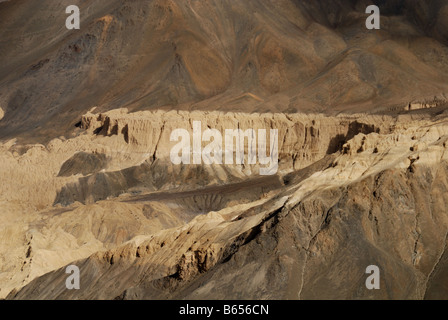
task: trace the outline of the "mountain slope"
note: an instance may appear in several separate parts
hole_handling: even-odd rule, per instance
[[[396,106],[403,107],[416,100],[429,101],[446,99],[448,62],[447,29],[443,14],[448,8],[445,1],[376,1],[382,10],[381,30],[370,31],[365,28],[365,1],[266,1],[174,1],[92,1],[80,4],[82,28],[78,31],[69,31],[65,27],[67,1],[46,0],[38,2],[11,1],[0,3],[0,59],[5,62],[0,68],[0,108],[5,112],[0,124],[0,137],[12,137],[18,134],[27,135],[28,139],[68,135],[83,113],[98,105],[100,112],[124,106],[131,111],[151,109],[190,109],[257,112],[298,112],[317,111],[333,113],[341,111],[372,112],[387,111]]]

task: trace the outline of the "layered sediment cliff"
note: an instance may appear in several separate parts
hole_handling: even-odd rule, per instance
[[[410,114],[399,116],[346,116],[254,114],[166,112],[144,112],[133,114],[118,110],[103,114],[88,113],[82,119],[77,137],[66,140],[57,139],[44,146],[19,146],[12,143],[2,145],[5,164],[3,175],[12,179],[21,175],[27,182],[21,190],[22,194],[35,192],[25,207],[2,191],[2,202],[26,219],[3,226],[2,237],[11,239],[2,248],[3,262],[10,255],[18,257],[5,264],[10,271],[5,270],[4,288],[24,289],[10,293],[9,298],[126,298],[248,298],[315,298],[324,296],[330,298],[416,298],[444,296],[437,284],[444,276],[442,266],[448,224],[442,195],[446,187],[446,149],[448,133],[445,114],[435,111],[434,115]],[[279,128],[279,167],[278,175],[264,177],[239,165],[216,165],[210,166],[174,165],[169,161],[170,131],[179,128],[192,129],[192,120],[200,120],[205,128]],[[358,288],[366,264],[381,264],[385,286],[391,289],[375,296]],[[76,293],[65,290],[64,264],[79,265],[84,285]],[[77,161],[87,156],[100,167],[77,173]],[[329,267],[334,277],[328,278],[315,272]],[[45,160],[47,171],[30,171]],[[250,279],[243,287],[236,285],[244,278]],[[231,286],[226,279],[240,279]],[[41,181],[48,181],[45,188],[40,188]],[[401,277],[394,275],[398,267]],[[82,145],[83,154],[77,153]],[[9,192],[20,194],[19,189]]]

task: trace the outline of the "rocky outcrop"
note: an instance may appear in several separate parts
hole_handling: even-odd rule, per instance
[[[371,116],[363,117],[361,122],[359,115],[350,116],[344,115],[337,117],[329,117],[322,114],[254,114],[211,112],[185,112],[181,111],[161,112],[140,112],[128,114],[125,110],[118,110],[100,114],[88,113],[82,117],[81,127],[89,132],[106,136],[120,136],[120,143],[124,142],[130,153],[137,152],[150,154],[153,159],[168,160],[171,148],[177,143],[170,141],[170,134],[177,129],[185,129],[193,135],[193,121],[200,121],[202,126],[202,132],[209,128],[216,129],[224,135],[226,129],[234,130],[239,129],[244,131],[248,129],[277,129],[278,133],[280,169],[284,171],[301,169],[330,154],[339,150],[343,143],[349,140],[359,133],[388,132],[395,121],[394,117],[386,116]],[[247,156],[248,148],[246,140],[245,147],[245,153]],[[203,148],[207,143],[203,142]]]
[[[106,140],[109,145],[125,154],[143,159],[142,164],[117,171],[100,172],[80,179],[63,187],[56,197],[55,204],[67,205],[76,201],[89,203],[109,197],[115,197],[132,189],[165,190],[176,188],[188,189],[192,186],[191,179],[197,181],[194,185],[207,186],[241,181],[247,177],[259,175],[260,164],[248,165],[248,142],[246,138],[244,150],[245,158],[245,165],[174,165],[170,159],[170,151],[177,142],[170,141],[170,134],[177,129],[187,130],[193,136],[193,121],[201,121],[203,130],[209,128],[216,129],[224,135],[226,129],[240,129],[244,131],[248,129],[274,129],[278,130],[279,169],[277,173],[281,175],[306,167],[326,156],[340,150],[344,143],[360,133],[367,134],[374,132],[388,132],[395,121],[393,117],[379,116],[364,117],[363,121],[351,116],[327,117],[320,115],[247,114],[211,112],[143,112],[128,114],[124,109],[102,114],[87,113],[82,118],[80,127],[92,134]],[[202,149],[208,144],[203,141]]]

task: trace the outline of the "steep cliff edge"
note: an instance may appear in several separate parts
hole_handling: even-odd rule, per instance
[[[143,163],[124,170],[98,173],[86,178],[81,178],[78,183],[66,185],[59,193],[55,203],[67,204],[79,201],[84,203],[101,199],[108,195],[116,196],[132,188],[144,187],[150,190],[163,190],[175,188],[188,189],[217,184],[225,184],[242,181],[248,177],[260,174],[261,163],[249,164],[249,142],[247,136],[244,141],[244,163],[241,165],[225,163],[223,155],[222,165],[215,164],[211,165],[196,164],[184,165],[173,165],[169,154],[177,142],[171,141],[171,134],[179,129],[189,132],[192,149],[195,122],[200,122],[199,140],[206,129],[217,130],[222,136],[222,149],[225,150],[225,130],[254,130],[255,135],[260,130],[278,129],[278,169],[274,174],[282,175],[308,166],[341,148],[344,143],[359,133],[389,132],[396,121],[393,117],[381,116],[369,116],[360,121],[358,116],[327,117],[320,114],[248,114],[238,113],[173,111],[169,112],[140,112],[128,114],[125,110],[116,110],[102,114],[88,113],[82,117],[80,127],[103,140],[109,139],[115,149],[119,149],[133,157],[141,156]],[[266,154],[270,154],[269,133],[267,137]],[[208,142],[200,141],[201,148],[205,148]],[[255,138],[255,151],[259,147]]]

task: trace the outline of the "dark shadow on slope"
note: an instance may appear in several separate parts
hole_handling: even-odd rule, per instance
[[[78,174],[88,175],[94,173],[98,172],[105,168],[108,162],[107,157],[103,154],[93,153],[79,152],[74,155],[63,164],[58,174],[58,177],[67,177]]]
[[[363,133],[361,134],[379,133],[379,128],[377,128],[373,125],[366,124],[356,121],[350,123],[348,130],[347,135],[339,134],[332,138],[330,142],[327,150],[327,154],[332,154],[341,150],[343,145],[358,134]]]

